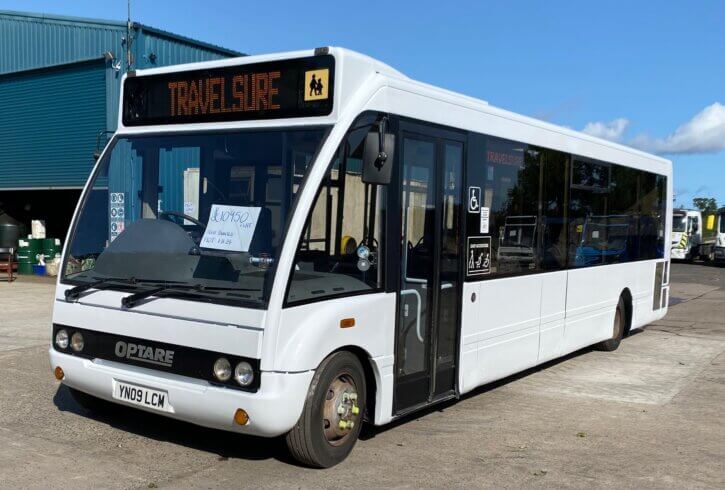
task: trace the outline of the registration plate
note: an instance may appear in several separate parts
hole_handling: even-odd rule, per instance
[[[170,406],[167,392],[153,389],[143,386],[116,381],[114,388],[113,398],[119,400],[136,405],[166,412],[170,412]]]

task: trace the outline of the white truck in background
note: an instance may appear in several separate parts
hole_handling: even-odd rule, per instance
[[[691,261],[697,258],[705,260],[725,260],[725,234],[721,231],[725,225],[722,220],[725,207],[715,215],[709,215],[704,218],[709,221],[704,224],[701,210],[683,209],[673,209],[673,216],[671,248],[671,259]]]
[[[725,265],[725,207],[723,207],[718,210],[717,217],[717,224],[713,254],[713,259],[715,263]]]

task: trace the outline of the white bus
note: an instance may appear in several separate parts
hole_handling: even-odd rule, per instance
[[[723,207],[718,210],[717,217],[717,224],[714,244],[713,257],[716,264],[725,264],[725,207]]]
[[[79,204],[65,247],[54,307],[50,360],[56,376],[84,407],[100,409],[108,400],[207,427],[266,437],[284,436],[293,457],[310,466],[329,467],[343,460],[353,448],[363,422],[380,426],[426,406],[461,396],[479,386],[594,344],[613,351],[628,332],[666,315],[672,186],[670,161],[493,107],[485,102],[420,83],[371,58],[340,48],[319,49],[138,71],[125,77],[117,132],[99,158]],[[512,260],[512,250],[500,252],[523,228],[512,224],[526,216],[526,260]],[[602,221],[611,216],[627,224],[611,244]]]

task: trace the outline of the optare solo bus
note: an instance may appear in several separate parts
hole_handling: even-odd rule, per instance
[[[56,376],[86,407],[101,399],[212,428],[265,437],[283,437],[292,455],[307,466],[330,467],[345,459],[353,449],[363,424],[383,425],[422,408],[461,396],[477,387],[589,346],[614,351],[629,332],[663,317],[667,313],[672,212],[672,166],[668,160],[500,109],[481,101],[412,80],[386,64],[343,48],[320,49],[231,59],[133,72],[124,77],[118,130],[99,159],[85,188],[66,242],[54,306],[50,360]]]

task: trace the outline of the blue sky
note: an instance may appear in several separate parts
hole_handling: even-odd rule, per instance
[[[333,45],[355,49],[387,62],[414,78],[487,100],[494,105],[663,154],[675,162],[674,186],[678,203],[690,204],[692,197],[716,197],[721,206],[725,204],[725,1],[628,1],[590,2],[573,1],[441,2],[420,1],[310,2],[273,1],[261,2],[133,0],[131,17],[139,22],[251,54]],[[126,18],[126,0],[100,1],[77,0],[62,2],[44,0],[0,1],[0,8],[121,20]]]

